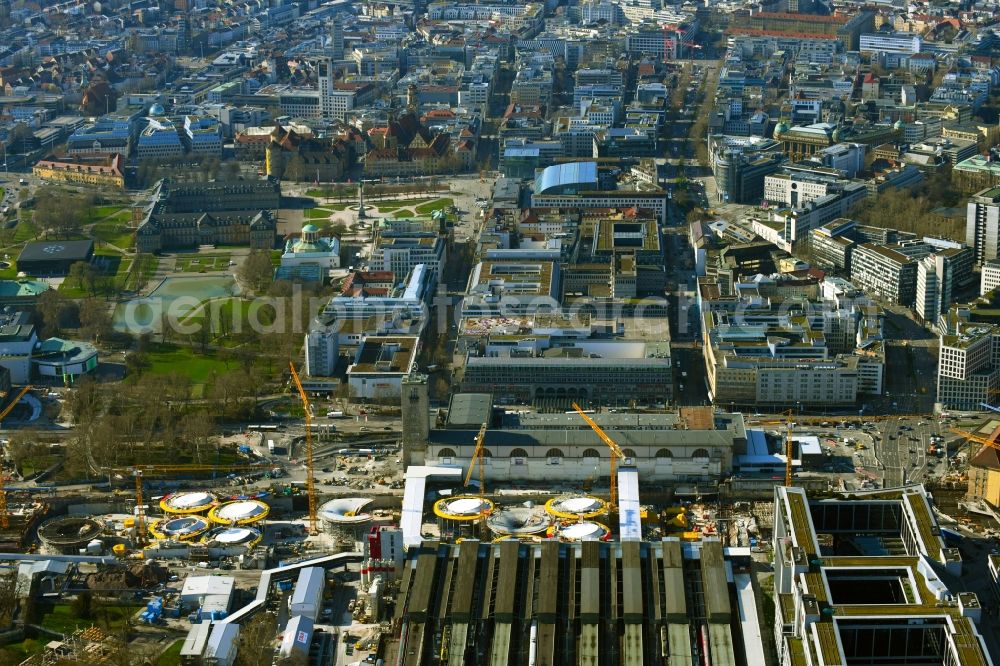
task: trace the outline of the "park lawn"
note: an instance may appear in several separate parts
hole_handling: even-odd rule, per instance
[[[96,206],[88,210],[87,223],[91,223],[96,222],[113,215],[117,217],[120,213],[128,211],[123,206],[119,205],[111,205],[107,206]]]
[[[452,198],[445,197],[431,201],[416,207],[416,213],[423,215],[428,215],[439,209],[444,209],[455,204]]]
[[[116,216],[100,222],[99,222],[92,227],[92,235],[96,238],[115,246],[126,250],[130,249],[133,244],[134,238],[134,230],[128,225],[129,217]]]
[[[276,267],[280,266],[281,261],[281,257],[284,251],[276,249],[270,250],[270,255],[272,266]]]
[[[150,365],[146,371],[155,374],[168,374],[178,372],[188,377],[194,384],[206,384],[214,373],[224,373],[230,369],[229,365],[214,352],[210,351],[206,354],[202,354],[195,348],[170,344],[159,343],[151,345],[147,353],[147,357]]]
[[[75,617],[70,603],[56,603],[43,617],[39,624],[47,629],[64,634],[70,634],[79,629],[94,625],[112,631],[121,629],[125,624],[141,607],[137,606],[109,606],[95,599],[93,603],[94,617],[90,619],[83,619]]]
[[[380,212],[386,212],[405,207],[419,206],[436,200],[434,198],[419,198],[395,200],[374,200],[370,202],[378,208]]]
[[[155,666],[179,666],[180,662],[180,654],[184,644],[184,639],[178,639],[158,657],[155,663]]]
[[[395,211],[390,215],[394,218],[411,218],[415,216],[413,211],[408,209],[400,209]]]
[[[113,275],[117,277],[122,272],[122,264],[128,262],[129,264],[131,260],[125,260],[121,254],[107,248],[100,248],[95,251],[95,258],[100,260],[103,270],[106,275]],[[58,291],[64,296],[68,298],[85,298],[93,296],[86,287],[78,285],[76,280],[72,280],[68,277],[58,286]]]
[[[38,231],[33,222],[26,220],[22,220],[16,225],[13,241],[15,243],[22,243],[33,239],[38,236]]]
[[[226,270],[230,268],[229,264],[232,254],[218,254],[200,255],[185,257],[178,257],[176,265],[177,269],[184,272],[195,272],[218,271]]]
[[[326,208],[316,207],[318,208],[310,208],[305,210],[305,218],[310,220],[317,219],[328,219],[333,211]]]

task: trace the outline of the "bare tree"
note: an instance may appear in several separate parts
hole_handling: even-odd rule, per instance
[[[277,630],[277,619],[272,613],[267,612],[257,614],[247,622],[243,623],[239,638],[239,644],[236,658],[234,662],[235,666],[271,666],[274,656],[273,644]]]

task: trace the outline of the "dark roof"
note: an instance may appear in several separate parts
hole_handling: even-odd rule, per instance
[[[18,258],[16,262],[31,261],[87,261],[92,254],[94,245],[93,240],[77,240],[73,241],[37,241],[27,243]]]

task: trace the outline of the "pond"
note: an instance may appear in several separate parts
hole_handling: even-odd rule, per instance
[[[166,277],[148,296],[128,301],[117,306],[113,319],[114,330],[136,334],[159,331],[164,314],[174,320],[181,320],[205,302],[217,298],[235,295],[239,292],[234,279],[228,276],[197,277]]]

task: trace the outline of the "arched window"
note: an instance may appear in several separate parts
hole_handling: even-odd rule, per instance
[[[627,448],[623,450],[624,456],[627,458],[636,458],[636,453],[633,449]]]
[[[482,458],[492,458],[493,454],[492,453],[489,449],[484,448],[481,453]]]
[[[521,448],[517,448],[511,451],[510,458],[527,458],[528,456],[527,451]]]
[[[709,458],[709,452],[705,448],[695,450],[693,454],[692,453],[692,458]]]
[[[585,458],[599,458],[600,456],[598,450],[592,448],[588,448],[583,452],[582,457]]]
[[[655,453],[656,458],[673,458],[673,453],[669,449],[665,448],[661,448]]]
[[[444,448],[439,451],[439,458],[452,458],[456,457],[456,453],[452,449],[448,448]]]
[[[560,458],[564,457],[563,452],[557,448],[553,448],[548,450],[545,454],[547,458]]]

